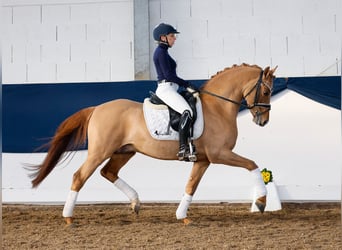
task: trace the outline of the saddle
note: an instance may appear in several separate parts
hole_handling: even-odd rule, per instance
[[[179,130],[179,126],[181,115],[181,114],[170,107],[161,100],[154,92],[150,91],[150,102],[153,104],[157,105],[162,104],[160,105],[165,105],[168,107],[170,120],[170,125],[174,130],[178,132]],[[188,91],[185,90],[181,92],[180,93],[187,102],[189,105],[193,113],[193,123],[196,121],[197,117],[197,111],[196,106],[197,98],[193,96],[193,94]]]

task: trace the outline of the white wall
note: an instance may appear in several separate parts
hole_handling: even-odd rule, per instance
[[[91,0],[74,0],[70,1],[60,0],[52,0],[48,1],[38,0],[21,1],[17,0],[3,0],[3,37],[2,41],[3,63],[3,83],[62,82],[108,81],[134,80],[134,45],[133,0],[113,0],[109,1]]]
[[[206,79],[220,70],[235,63],[239,64],[243,62],[265,66],[269,65],[274,66],[279,65],[277,76],[296,76],[339,75],[341,66],[342,8],[342,1],[338,0],[243,0],[239,1],[233,0],[175,0],[171,1],[157,0],[150,0],[150,23],[151,31],[159,22],[165,22],[174,25],[181,32],[175,46],[169,51],[177,59],[179,75],[189,79]],[[151,54],[155,46],[151,40]],[[152,78],[154,74],[152,69]]]
[[[342,1],[338,0],[198,0],[143,0],[135,2],[128,0],[3,0],[2,18],[3,22],[2,43],[3,83],[102,81],[113,81],[145,79],[150,75],[151,79],[155,79],[155,70],[151,58],[155,45],[151,36],[153,28],[160,22],[172,23],[181,32],[174,48],[169,51],[177,59],[179,75],[187,79],[205,79],[226,67],[244,62],[261,66],[278,65],[278,76],[335,75],[341,74]],[[143,8],[144,3],[149,7]]]
[[[270,123],[265,127],[258,127],[252,121],[252,117],[247,110],[238,115],[239,137],[234,151],[255,161],[261,169],[265,167],[273,172],[275,182],[278,188],[279,196],[282,201],[337,201],[341,199],[341,116],[340,111],[314,102],[291,91],[286,91],[273,99]],[[23,163],[38,164],[42,161],[44,154],[3,154],[2,162],[3,166],[2,197],[4,202],[64,202],[71,184],[72,175],[86,158],[86,151],[77,152],[73,159],[54,169],[38,189],[31,189],[27,171],[23,167]],[[120,176],[135,188],[143,201],[178,201],[182,196],[191,168],[191,163],[187,163],[175,161],[163,161],[137,155],[121,170]],[[209,168],[204,176],[194,197],[194,201],[251,201],[253,191],[249,174],[246,170],[215,164]],[[99,173],[100,167],[91,177],[80,192],[79,201],[88,202],[102,202],[127,201],[126,197],[110,183],[101,177]]]

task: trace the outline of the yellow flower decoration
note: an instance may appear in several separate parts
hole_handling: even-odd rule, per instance
[[[273,181],[273,177],[272,172],[273,171],[267,170],[265,167],[261,172],[263,180],[266,186],[268,183]]]

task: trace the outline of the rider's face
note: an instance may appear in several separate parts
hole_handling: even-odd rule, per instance
[[[168,42],[168,43],[171,48],[174,44],[176,40],[176,34],[174,34],[172,33],[165,36],[160,37],[162,38],[162,41],[167,42]]]

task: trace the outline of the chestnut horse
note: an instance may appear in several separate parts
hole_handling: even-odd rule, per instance
[[[111,182],[129,198],[133,210],[138,214],[140,203],[137,192],[118,176],[120,169],[138,152],[154,158],[166,160],[177,160],[178,141],[166,140],[157,140],[152,138],[145,124],[142,103],[124,99],[117,99],[97,106],[83,109],[72,115],[61,123],[49,144],[49,149],[46,157],[41,165],[33,166],[32,181],[33,187],[37,187],[62,159],[66,156],[65,152],[76,150],[88,140],[88,152],[87,159],[74,174],[70,191],[63,210],[63,216],[68,226],[73,223],[73,212],[78,193],[89,178],[102,162],[108,161],[101,170],[101,175]],[[187,224],[191,222],[187,217],[187,211],[193,196],[205,171],[211,163],[222,164],[240,167],[250,171],[256,192],[256,198],[255,203],[262,213],[266,205],[266,198],[267,192],[258,167],[255,162],[238,155],[232,151],[236,143],[238,131],[236,119],[241,105],[249,109],[253,117],[253,121],[259,126],[263,126],[269,121],[270,99],[272,91],[275,68],[267,67],[263,69],[256,65],[243,64],[238,66],[234,65],[219,72],[204,84],[200,90],[204,122],[204,130],[201,136],[194,141],[197,151],[197,161],[193,163],[191,173],[185,188],[185,192],[176,212],[176,218]]]

